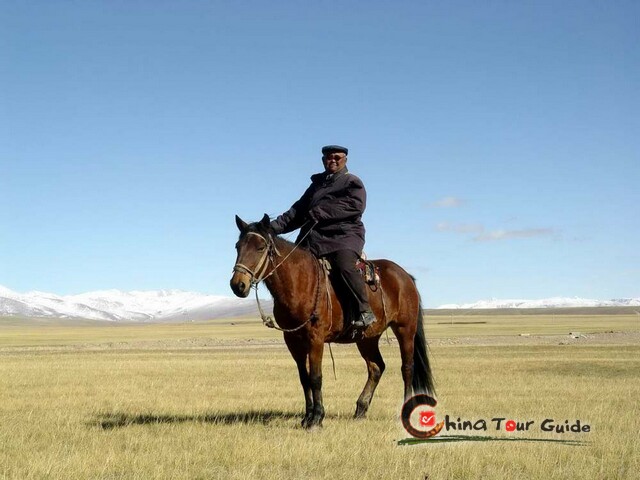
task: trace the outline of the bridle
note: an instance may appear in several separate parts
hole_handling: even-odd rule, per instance
[[[291,250],[269,273],[264,275],[268,267],[267,258],[272,263],[275,256],[281,256],[275,244],[275,242],[270,233],[267,238],[259,233],[251,231],[246,233],[246,235],[253,235],[258,237],[264,241],[266,248],[255,268],[252,269],[241,263],[234,264],[233,272],[245,273],[251,277],[250,283],[251,287],[256,287],[261,282],[266,279],[274,273],[302,243],[315,227],[315,222],[294,246]],[[310,222],[306,221],[300,228],[303,228]]]
[[[258,285],[276,272],[276,271],[298,247],[309,234],[313,230],[313,224],[306,233],[284,258],[267,273],[270,263],[273,264],[274,256],[281,256],[270,233],[267,237],[255,232],[247,232],[247,235],[253,235],[258,237],[265,242],[265,249],[254,269],[252,269],[243,264],[238,262],[234,265],[233,272],[248,274],[250,277],[250,287],[254,289],[258,308],[263,322],[267,327],[276,329],[285,332],[294,332],[303,328],[311,321],[317,317],[316,310],[319,297],[319,280],[317,284],[315,303],[312,314],[308,320],[299,326],[292,329],[285,329],[276,325],[272,317],[266,315],[262,309],[258,295]]]
[[[245,235],[253,235],[258,237],[265,242],[265,248],[263,253],[256,265],[254,270],[239,262],[234,265],[233,272],[248,274],[250,277],[250,287],[256,287],[262,281],[272,275],[275,271],[282,263],[281,261],[269,274],[265,275],[270,263],[273,263],[274,256],[280,256],[280,252],[276,248],[275,243],[270,235],[269,235],[268,239],[256,232],[249,232]]]

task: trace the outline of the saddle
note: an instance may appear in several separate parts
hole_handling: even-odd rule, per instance
[[[356,268],[363,277],[365,282],[372,291],[376,291],[380,285],[379,267],[376,266],[373,262],[366,259],[366,254],[365,256],[364,251],[356,261]],[[325,272],[328,273],[331,271],[331,264],[326,258],[317,258]]]
[[[379,287],[380,283],[379,269],[372,261],[368,261],[365,256],[364,251],[356,262],[356,267],[361,274],[364,278],[366,284],[374,291]]]
[[[366,257],[363,252],[358,258],[355,263],[356,269],[362,276],[366,285],[375,293],[380,287],[380,281],[379,268],[371,261],[366,260]],[[363,331],[353,327],[353,318],[347,322],[344,331],[340,333],[336,339],[349,338],[353,340],[363,337]],[[331,264],[325,257],[316,257],[327,279],[331,270]]]

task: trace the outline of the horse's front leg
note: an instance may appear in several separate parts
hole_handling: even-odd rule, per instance
[[[313,412],[310,423],[307,427],[309,428],[317,426],[322,426],[322,422],[325,415],[322,399],[322,363],[324,344],[323,340],[317,340],[312,342],[309,354],[309,376],[313,402]]]
[[[310,427],[313,416],[313,400],[310,377],[307,368],[308,347],[305,346],[299,339],[285,333],[284,338],[288,348],[297,365],[300,382],[302,386],[305,399],[305,414],[301,423],[302,427],[306,428]]]

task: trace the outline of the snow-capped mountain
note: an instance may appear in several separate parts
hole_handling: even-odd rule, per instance
[[[553,297],[549,298],[536,300],[512,299],[501,300],[497,299],[478,301],[473,303],[463,304],[452,304],[442,305],[437,308],[442,309],[489,309],[518,308],[522,309],[529,308],[557,308],[580,307],[610,307],[633,306],[640,306],[640,298],[631,298],[604,300],[598,300],[586,299],[575,297]]]
[[[233,297],[218,296],[175,290],[145,291],[134,291],[126,292],[115,290],[97,291],[75,295],[59,296],[54,294],[34,291],[25,293],[17,293],[0,285],[0,316],[16,316],[62,318],[76,318],[111,321],[185,321],[254,315],[259,318],[255,298],[240,299]],[[272,302],[265,300],[262,305],[266,312],[270,313]]]
[[[25,293],[18,293],[0,285],[0,316],[48,317],[53,318],[76,318],[111,321],[185,321],[246,316],[259,316],[255,300],[252,296],[246,299],[224,296],[217,296],[177,290],[143,291],[135,291],[125,292],[117,290],[97,291],[75,295],[60,296],[53,294],[34,291]],[[615,299],[602,301],[578,298],[556,297],[538,300],[486,300],[473,303],[440,305],[439,309],[477,309],[530,308],[593,307],[612,306],[640,306],[640,298]],[[272,300],[261,301],[265,313],[271,313]]]

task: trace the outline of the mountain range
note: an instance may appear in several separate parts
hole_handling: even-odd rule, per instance
[[[173,290],[145,291],[129,291],[111,290],[97,291],[74,295],[59,296],[54,294],[35,291],[24,293],[18,293],[0,285],[0,316],[39,317],[117,321],[160,322],[194,321],[245,316],[259,316],[255,298],[251,297],[244,299]],[[260,301],[266,313],[271,313],[272,300]]]
[[[111,290],[97,291],[74,295],[59,296],[54,294],[35,291],[24,293],[18,293],[0,285],[0,316],[37,317],[65,319],[84,319],[108,321],[166,322],[187,321],[194,321],[245,316],[259,316],[255,299],[251,297],[244,299],[175,290],[143,291],[129,291]],[[574,297],[555,297],[541,300],[486,300],[473,303],[440,305],[440,309],[556,308],[570,307],[640,306],[640,298],[630,298],[606,300],[593,300]],[[265,313],[270,314],[273,304],[271,300],[260,300]]]
[[[640,306],[640,298],[626,298],[606,300],[597,300],[574,297],[554,297],[550,298],[534,300],[518,299],[506,299],[502,300],[496,299],[478,301],[473,303],[459,304],[448,304],[437,307],[439,309],[502,309],[515,308],[519,309],[562,308],[589,307],[627,307]]]

